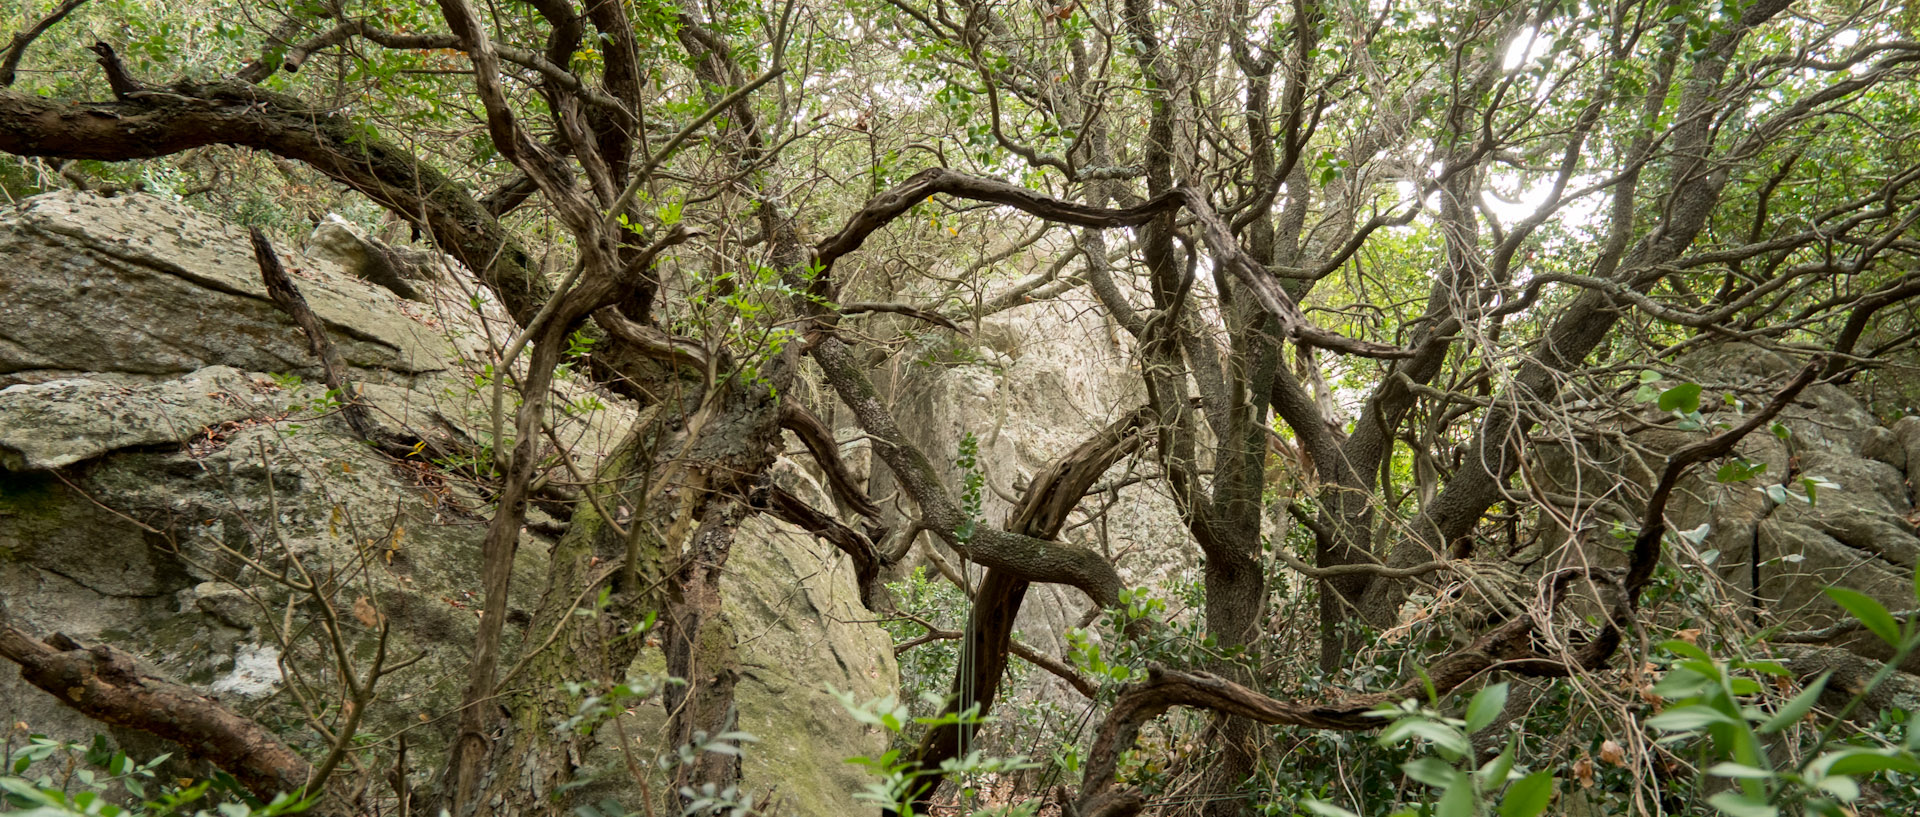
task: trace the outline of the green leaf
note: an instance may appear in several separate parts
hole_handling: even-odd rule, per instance
[[[1308,799],[1304,799],[1299,803],[1313,813],[1327,817],[1360,817],[1356,813],[1323,801]]]
[[[1645,722],[1647,726],[1664,731],[1690,731],[1712,725],[1733,723],[1732,718],[1716,709],[1706,706],[1696,704],[1669,709],[1650,718]]]
[[[1897,648],[1900,641],[1900,627],[1890,613],[1879,602],[1857,591],[1840,587],[1828,587],[1823,590],[1831,599],[1859,619],[1863,625],[1883,640]]]
[[[1479,770],[1480,780],[1484,787],[1495,788],[1507,782],[1514,764],[1517,738],[1511,738],[1503,751]]]
[[[1741,779],[1767,779],[1772,777],[1773,773],[1767,770],[1732,762],[1723,762],[1708,768],[1707,773],[1714,776]]]
[[[1435,809],[1435,817],[1475,817],[1476,793],[1470,775],[1456,772],[1455,778],[1447,787]]]
[[[1663,376],[1659,372],[1651,370],[1643,370],[1639,376],[1639,382],[1643,384],[1649,384],[1660,381]]]
[[[1672,639],[1663,642],[1658,646],[1678,655],[1702,661],[1711,661],[1709,655],[1697,645],[1681,639]]]
[[[1770,734],[1785,730],[1799,721],[1812,709],[1823,690],[1832,673],[1822,675],[1784,705],[1760,727],[1759,731],[1763,734]]]
[[[1698,383],[1683,383],[1660,393],[1658,407],[1663,411],[1679,411],[1685,414],[1690,414],[1698,410],[1701,387]]]
[[[1537,817],[1544,812],[1550,803],[1553,795],[1554,778],[1550,770],[1539,770],[1521,779],[1509,788],[1499,810],[1500,817]]]
[[[1401,767],[1407,776],[1417,781],[1436,788],[1444,788],[1454,781],[1457,771],[1453,766],[1435,757],[1423,757],[1403,763]]]
[[[1844,775],[1833,775],[1821,779],[1815,783],[1817,787],[1832,794],[1841,801],[1852,802],[1860,797],[1860,786],[1851,777]]]
[[[1465,716],[1466,728],[1469,733],[1477,733],[1493,723],[1504,709],[1508,696],[1508,683],[1502,682],[1487,686],[1475,694],[1469,702]]]
[[[1742,459],[1737,459],[1724,464],[1716,473],[1715,480],[1722,483],[1735,483],[1749,480],[1764,473],[1767,469],[1767,464],[1763,462],[1755,463]]]
[[[1457,757],[1471,754],[1471,745],[1464,734],[1449,726],[1417,716],[1401,718],[1383,730],[1378,740],[1382,746],[1394,746],[1412,736],[1422,737],[1432,742],[1438,748]]]
[[[1699,694],[1714,683],[1714,679],[1692,669],[1680,668],[1669,672],[1654,685],[1653,692],[1664,699],[1675,700],[1692,697]]]
[[[1778,809],[1767,803],[1765,799],[1730,791],[1721,793],[1709,798],[1708,802],[1720,811],[1733,817],[1776,817],[1779,813]]]
[[[1846,752],[1828,764],[1825,770],[1828,775],[1852,775],[1891,770],[1909,774],[1920,774],[1920,762],[1910,757],[1871,750],[1855,750]]]

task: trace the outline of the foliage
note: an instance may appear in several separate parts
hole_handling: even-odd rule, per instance
[[[104,736],[96,736],[88,746],[54,740],[34,733],[7,755],[5,773],[0,775],[0,811],[30,817],[274,817],[304,813],[318,801],[318,796],[304,799],[284,792],[265,802],[253,797],[230,776],[217,772],[208,780],[171,779],[159,777],[171,754],[158,755],[144,762],[133,761],[125,752],[112,749]]]
[[[877,778],[855,796],[906,817],[916,815],[914,795],[926,777],[947,777],[960,783],[962,803],[971,804],[980,792],[975,788],[997,776],[1036,766],[1022,756],[993,756],[976,747],[962,757],[945,760],[938,769],[920,768],[899,749],[895,747],[876,757],[858,756],[846,761],[861,767]],[[863,702],[856,701],[850,693],[834,692],[853,719],[896,736],[904,735],[911,723],[929,727],[951,724],[978,726],[989,722],[976,708],[930,717],[912,717],[907,706],[890,696]],[[1039,800],[1030,800],[983,809],[963,804],[963,814],[973,817],[1034,817],[1040,806]],[[931,704],[938,709],[942,703],[936,698]]]

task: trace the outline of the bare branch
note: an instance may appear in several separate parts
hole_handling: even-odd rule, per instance
[[[0,88],[10,87],[15,80],[17,68],[27,49],[35,40],[86,2],[88,0],[66,0],[58,8],[26,30],[15,34],[11,39],[5,51],[0,53]]]

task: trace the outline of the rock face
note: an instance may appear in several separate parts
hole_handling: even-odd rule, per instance
[[[977,446],[978,469],[985,482],[982,494],[983,523],[1001,525],[1032,477],[1114,419],[1145,404],[1146,399],[1130,357],[1130,341],[1122,343],[1094,304],[1069,294],[1061,299],[1025,305],[997,314],[952,344],[927,338],[897,357],[889,369],[875,374],[876,385],[892,397],[898,423],[955,486],[966,482],[958,457],[964,436],[971,434]],[[1171,499],[1146,480],[1086,501],[1061,535],[1063,539],[1110,556],[1130,586],[1153,585],[1197,571],[1198,552],[1166,547],[1166,543],[1190,541]],[[1066,654],[1065,631],[1079,624],[1092,604],[1080,591],[1055,585],[1037,585],[1029,590],[1016,626],[1021,639],[1038,650],[1055,656]],[[1011,690],[1014,698],[1046,698],[1077,703],[1085,700],[1052,675],[1031,671],[1024,688]],[[850,449],[849,460],[872,468],[872,496],[885,497],[897,490],[885,465],[873,465],[862,441]],[[1158,473],[1148,459],[1137,458],[1114,468],[1102,482],[1120,483],[1132,468]],[[849,419],[840,432],[848,439],[860,437]],[[941,552],[952,565],[960,562],[942,544]],[[969,580],[978,583],[983,570],[974,566]]]
[[[300,714],[295,683],[330,688],[332,666],[307,626],[320,601],[274,577],[324,576],[339,589],[328,596],[363,661],[382,621],[391,628],[390,655],[426,657],[386,682],[364,728],[382,737],[408,727],[413,767],[430,771],[444,748],[477,623],[479,554],[487,502],[451,468],[393,463],[357,441],[331,411],[303,336],[268,300],[243,231],[177,204],[144,195],[110,199],[63,193],[38,197],[0,215],[0,410],[0,596],[16,619],[35,632],[108,642],[136,654],[159,674],[193,684],[278,724],[296,747],[321,750]],[[749,753],[748,774],[814,814],[846,813],[862,781],[809,744],[809,735],[828,735],[845,754],[877,754],[885,743],[862,732],[825,690],[829,684],[871,699],[898,686],[889,641],[860,608],[853,578],[824,545],[768,520],[736,540],[726,610],[748,673],[739,688],[742,727],[768,739]],[[319,257],[282,250],[283,260],[350,366],[376,419],[462,451],[487,441],[490,389],[476,387],[489,337],[513,331],[511,321],[490,303],[473,315],[464,269],[410,277],[412,301]],[[587,468],[614,449],[635,415],[630,407],[570,380],[559,387],[574,409],[556,430]],[[0,720],[72,740],[108,731],[0,670]],[[527,532],[515,568],[513,611],[534,609],[548,544]],[[529,529],[550,530],[562,522],[536,510]],[[133,734],[115,734],[124,744],[161,751]],[[507,628],[508,651],[516,650],[523,624]]]
[[[304,337],[292,331],[265,294],[242,230],[154,197],[139,195],[108,199],[88,195],[52,194],[33,198],[0,218],[0,256],[9,260],[0,280],[0,386],[51,379],[81,372],[157,378],[185,374],[214,364],[255,372],[298,372],[313,368]],[[391,295],[338,275],[321,273],[309,259],[294,258],[289,264],[314,312],[334,331],[336,344],[347,363],[373,374],[412,375],[445,367],[447,357],[439,335],[393,306]]]
[[[1851,393],[1835,385],[1814,385],[1779,415],[1785,436],[1759,431],[1746,438],[1735,453],[1765,470],[1749,479],[1723,483],[1716,478],[1717,463],[1697,468],[1679,485],[1667,514],[1674,530],[1701,532],[1698,544],[1683,542],[1668,558],[1684,569],[1710,564],[1741,597],[1729,599],[1735,610],[1795,630],[1825,627],[1844,614],[1821,590],[1834,585],[1866,592],[1894,611],[1915,609],[1913,576],[1920,547],[1916,531],[1915,491],[1920,485],[1920,417],[1905,417],[1885,427]],[[1729,343],[1693,352],[1673,364],[1704,388],[1700,401],[1708,423],[1739,421],[1723,394],[1734,393],[1751,412],[1803,364],[1757,347]],[[1555,491],[1594,498],[1623,475],[1644,493],[1663,464],[1659,456],[1702,438],[1706,432],[1656,428],[1629,433],[1639,451],[1593,445],[1581,451],[1586,461],[1575,467],[1563,453],[1545,457]],[[1877,639],[1863,634],[1845,644],[1873,658],[1888,655]],[[1642,505],[1628,501],[1626,511],[1620,520],[1635,525]],[[1618,554],[1588,549],[1580,552],[1618,563]],[[1807,491],[1807,479],[1822,479],[1833,485]]]

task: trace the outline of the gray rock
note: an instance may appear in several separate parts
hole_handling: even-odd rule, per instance
[[[232,368],[221,366],[201,370],[180,379],[152,385],[126,386],[92,380],[62,380],[0,388],[0,468],[16,471],[56,469],[121,449],[184,443],[219,424],[266,416],[274,407],[262,394],[267,386]]]
[[[734,692],[739,714],[737,729],[758,739],[745,745],[741,786],[759,802],[781,802],[771,813],[815,816],[861,814],[874,808],[852,796],[874,779],[844,760],[857,756],[877,756],[888,748],[889,735],[856,722],[833,692],[847,693],[857,705],[897,694],[899,681],[890,638],[881,629],[861,623],[873,617],[861,604],[854,572],[846,558],[795,528],[763,517],[742,524],[721,582],[723,625],[740,672]],[[669,751],[668,715],[658,697],[634,709],[624,727],[635,755],[647,760]],[[585,773],[601,779],[585,795],[589,802],[611,796],[639,810],[628,774],[612,757],[602,757],[608,768]],[[662,674],[665,661],[651,650],[638,659],[631,671],[640,677]],[[654,767],[653,791],[668,791],[666,778]]]
[[[1913,575],[1920,553],[1911,488],[1920,455],[1920,420],[1906,418],[1890,428],[1882,426],[1852,394],[1830,384],[1810,387],[1778,419],[1790,432],[1785,441],[1763,431],[1746,437],[1735,451],[1767,469],[1754,479],[1726,485],[1714,480],[1714,463],[1696,469],[1679,484],[1666,516],[1671,528],[1682,531],[1712,526],[1693,554],[1666,553],[1679,564],[1691,566],[1701,553],[1719,551],[1713,563],[1732,586],[1753,594],[1755,608],[1789,630],[1820,629],[1845,615],[1822,591],[1828,587],[1847,587],[1869,594],[1894,611],[1914,608]],[[1709,432],[1660,429],[1631,434],[1641,453],[1598,444],[1583,449],[1578,464],[1560,450],[1542,448],[1542,474],[1553,491],[1589,496],[1610,491],[1620,497],[1645,496],[1665,455]],[[1772,392],[1799,368],[1799,364],[1775,353],[1737,343],[1705,348],[1675,361],[1675,367],[1703,385],[1702,406],[1720,407],[1722,389],[1746,388],[1751,409],[1752,391]],[[1595,547],[1601,537],[1588,535],[1582,548],[1568,548],[1567,559],[1588,558],[1606,565],[1625,564],[1617,550]],[[1859,632],[1844,645],[1873,658],[1891,654],[1871,635]],[[1807,492],[1806,479],[1822,479],[1836,485]],[[1633,503],[1625,523],[1637,525],[1643,506]],[[1768,488],[1787,490],[1784,504],[1768,498]],[[1621,493],[1622,480],[1636,487]]]
[[[0,213],[0,351],[0,405],[0,600],[31,630],[114,644],[135,654],[155,672],[246,703],[266,722],[287,725],[296,748],[320,751],[278,672],[281,652],[311,680],[328,678],[327,646],[308,641],[289,649],[279,636],[314,639],[314,603],[268,575],[301,567],[338,581],[331,602],[343,617],[353,654],[370,656],[380,620],[390,625],[389,655],[425,658],[385,683],[364,727],[383,736],[408,728],[412,767],[428,771],[440,762],[477,622],[479,559],[488,501],[442,470],[393,464],[353,437],[343,422],[311,407],[325,388],[265,373],[317,374],[302,334],[267,301],[244,232],[172,202],[142,195],[107,199],[60,192]],[[797,531],[761,520],[737,538],[725,609],[748,667],[737,690],[742,726],[768,739],[746,761],[751,784],[820,814],[851,812],[859,773],[815,748],[819,739],[854,755],[883,752],[885,739],[864,732],[826,691],[827,684],[871,699],[897,688],[890,640],[863,609],[845,560]],[[284,260],[346,359],[376,422],[464,453],[490,435],[491,391],[475,386],[490,336],[513,324],[492,302],[470,307],[471,273],[449,266],[439,279],[411,279],[424,302],[403,301],[325,261],[283,251]],[[561,379],[555,431],[589,472],[631,428],[635,409],[572,378]],[[0,724],[20,721],[57,738],[84,740],[104,730],[8,673],[0,672]],[[523,533],[509,610],[533,610],[545,578],[547,543]],[[824,502],[818,486],[791,462],[782,462],[783,483]],[[509,625],[505,649],[517,651],[524,633]]]
[[[955,350],[952,338],[932,334],[895,358],[891,369],[874,377],[894,398],[895,417],[912,440],[938,465],[943,464],[948,485],[965,484],[956,458],[964,435],[972,434],[978,446],[978,461],[987,486],[983,493],[983,522],[999,525],[1034,475],[1073,449],[1111,419],[1146,403],[1138,375],[1095,307],[1066,299],[1030,304],[997,314],[973,328],[971,342]],[[1198,567],[1197,550],[1165,545],[1190,539],[1171,500],[1146,484],[1120,489],[1099,524],[1070,524],[1062,539],[1112,555],[1129,586],[1148,586],[1191,577]],[[1024,641],[1043,653],[1065,655],[1067,633],[1093,604],[1080,591],[1055,585],[1037,585],[1029,590],[1016,626]],[[1082,700],[1053,675],[1033,671],[1020,686],[1009,685],[1011,704],[1034,700],[1073,701]],[[889,471],[863,450],[860,458],[871,470],[871,495],[885,497],[898,490]],[[950,564],[961,562],[941,545]],[[947,678],[930,684],[944,691]],[[1124,464],[1112,470],[1115,477],[1124,473]]]
[[[420,259],[407,256],[383,243],[369,237],[339,216],[330,213],[315,229],[308,241],[308,253],[339,265],[350,274],[380,286],[406,299],[420,301],[426,300],[409,280],[432,280],[431,265]]]
[[[149,378],[182,374],[218,364],[253,372],[317,372],[303,335],[268,299],[244,231],[172,202],[140,194],[107,199],[79,193],[57,193],[35,197],[0,215],[0,256],[8,260],[0,275],[0,386],[74,373],[118,373]],[[349,365],[366,370],[408,375],[447,368],[450,347],[436,332],[401,310],[394,295],[355,279],[317,269],[323,263],[283,251],[283,260]]]

